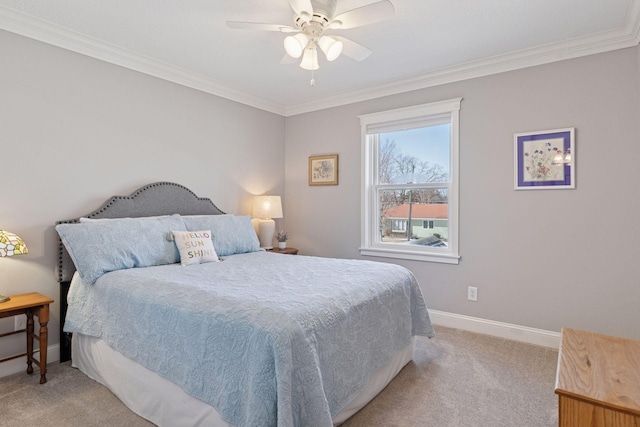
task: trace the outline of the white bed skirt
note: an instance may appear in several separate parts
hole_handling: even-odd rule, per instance
[[[184,427],[198,426],[233,427],[222,419],[214,408],[204,402],[185,393],[180,387],[113,349],[100,339],[75,333],[72,340],[72,365],[90,377],[108,388],[128,407],[135,413],[159,426]],[[411,344],[399,350],[388,364],[374,373],[362,394],[347,405],[333,420],[334,426],[342,423],[362,408],[384,388],[412,358],[414,343],[412,339]]]

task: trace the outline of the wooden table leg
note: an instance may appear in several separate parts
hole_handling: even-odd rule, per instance
[[[34,324],[33,313],[30,309],[25,313],[27,318],[26,336],[27,346],[27,374],[33,374],[33,368],[32,364],[33,360],[33,340]]]
[[[49,305],[47,304],[39,308],[38,313],[38,318],[40,325],[39,340],[40,352],[39,363],[41,376],[40,380],[40,384],[46,383],[47,359],[48,335],[48,330],[47,326],[49,318]]]
[[[26,353],[21,354],[6,358],[0,358],[0,363],[10,360],[21,358],[26,355],[27,369],[27,374],[33,374],[34,369],[32,364],[36,364],[40,369],[40,384],[45,384],[46,382],[48,343],[48,330],[47,326],[50,312],[49,306],[54,300],[36,292],[13,295],[9,301],[0,305],[0,318],[4,318],[12,316],[22,315],[26,315],[26,328],[20,330],[7,333],[0,333],[0,338],[7,336],[26,332]],[[39,357],[34,357],[34,342],[37,337],[39,344]],[[35,320],[33,316],[37,316],[40,325],[39,334],[34,333]]]

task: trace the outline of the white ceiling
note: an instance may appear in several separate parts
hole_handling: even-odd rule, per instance
[[[424,87],[637,45],[640,41],[640,0],[391,0],[396,12],[394,17],[377,24],[340,31],[342,35],[370,49],[374,53],[360,63],[344,56],[330,63],[319,54],[320,69],[315,72],[316,86],[310,87],[311,72],[299,68],[297,63],[282,65],[284,33],[229,29],[224,22],[230,20],[292,25],[293,13],[285,0],[0,0],[0,28],[285,116]],[[338,0],[336,14],[368,4],[375,0]]]

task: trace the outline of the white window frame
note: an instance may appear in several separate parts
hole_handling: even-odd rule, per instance
[[[447,100],[358,116],[361,123],[362,152],[361,221],[361,241],[360,254],[363,255],[453,264],[458,264],[460,257],[458,251],[459,223],[459,116],[461,98]],[[403,130],[426,126],[435,119],[440,122],[443,116],[450,118],[450,157],[448,189],[448,247],[430,247],[384,242],[380,242],[379,231],[380,215],[378,207],[378,190],[397,186],[378,183],[378,139],[375,134],[379,133],[377,129],[393,128],[395,130]]]

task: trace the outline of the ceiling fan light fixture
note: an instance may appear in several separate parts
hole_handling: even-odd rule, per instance
[[[333,37],[327,36],[322,36],[318,41],[319,46],[326,56],[328,61],[332,61],[338,58],[342,52],[343,48],[343,43]]]
[[[302,60],[300,64],[300,67],[306,70],[311,70],[311,71],[319,69],[317,54],[317,50],[313,47],[305,48]]]
[[[308,37],[304,34],[300,33],[294,36],[287,36],[284,40],[284,47],[287,54],[294,58],[299,58],[302,54],[304,50],[308,43]]]
[[[396,12],[391,0],[368,0],[372,2],[336,15],[336,7],[338,0],[288,0],[291,9],[294,13],[293,18],[294,24],[290,25],[254,22],[227,21],[227,27],[237,29],[256,30],[286,33],[283,43],[286,53],[280,61],[281,65],[300,61],[299,65],[302,69],[313,71],[319,69],[318,60],[318,50],[322,50],[328,61],[333,61],[342,55],[358,61],[366,59],[372,52],[363,46],[347,38],[324,34],[326,30],[349,29],[376,23],[392,17]],[[312,86],[314,81],[312,72]]]

